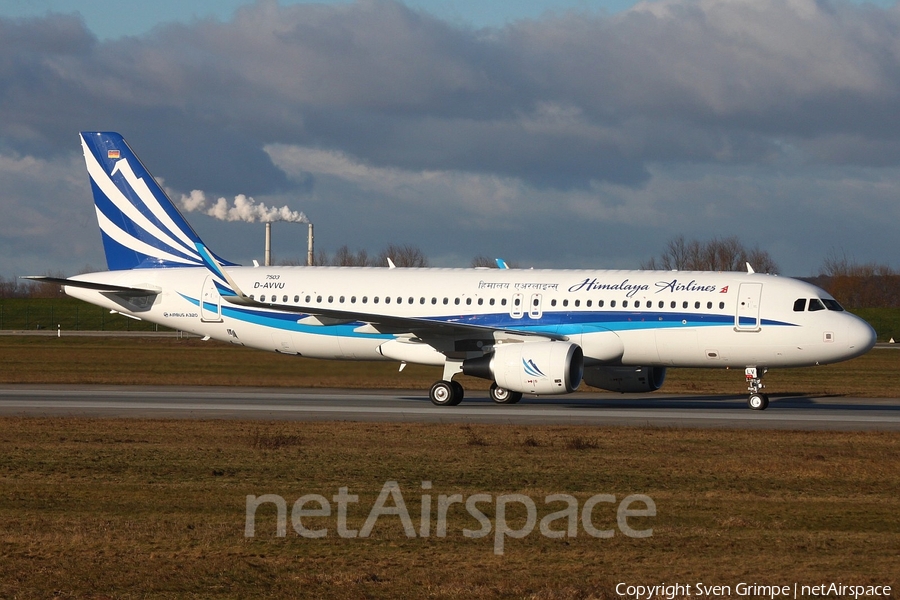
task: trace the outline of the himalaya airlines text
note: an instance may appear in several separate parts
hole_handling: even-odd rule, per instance
[[[631,284],[629,278],[617,283],[606,283],[599,281],[595,278],[586,278],[586,279],[568,288],[568,292],[591,291],[625,291],[627,297],[634,297],[637,293],[648,291],[651,287],[647,284]],[[698,292],[702,293],[727,292],[727,287],[720,290],[714,285],[701,285],[695,279],[687,282],[674,279],[670,281],[655,282],[656,293],[667,291],[672,292]]]

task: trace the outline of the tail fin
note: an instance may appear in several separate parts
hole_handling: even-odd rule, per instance
[[[204,244],[159,185],[141,163],[120,134],[112,132],[81,132],[81,140],[109,270],[123,270],[139,268],[180,267],[204,267],[204,261],[197,248]],[[225,264],[234,264],[218,259]]]

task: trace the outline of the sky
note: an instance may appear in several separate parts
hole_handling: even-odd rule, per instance
[[[429,0],[304,3],[229,0],[140,3],[0,0],[0,276],[103,270],[105,262],[77,134],[81,130],[120,131],[214,252],[243,264],[263,257],[263,225],[217,219],[206,211],[220,198],[305,214],[315,225],[317,248],[333,253],[342,244],[374,254],[389,243],[417,245],[436,266],[467,266],[476,254],[502,258],[526,268],[637,268],[678,236],[701,240],[736,236],[747,246],[767,250],[785,275],[816,275],[829,255],[900,267],[900,10],[895,3],[840,0],[719,0],[474,2]],[[273,225],[275,260],[306,257],[306,226],[287,222]]]

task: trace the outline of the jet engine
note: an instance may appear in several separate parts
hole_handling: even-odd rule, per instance
[[[610,391],[626,393],[638,393],[655,391],[663,385],[666,373],[666,367],[656,367],[593,366],[584,369],[584,382],[591,386]]]
[[[495,346],[492,352],[478,358],[466,360],[461,367],[464,374],[495,381],[498,386],[515,392],[539,394],[556,394],[574,392],[581,383],[583,369],[583,352],[577,344],[559,341],[544,341],[503,344]]]

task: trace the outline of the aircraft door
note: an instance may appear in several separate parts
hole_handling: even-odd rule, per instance
[[[200,317],[202,322],[222,322],[221,308],[221,297],[218,292],[212,275],[208,275],[204,281],[200,296]]]
[[[542,316],[542,294],[533,294],[530,299],[529,314],[530,319],[540,319]]]
[[[735,330],[753,332],[760,331],[761,327],[760,311],[762,283],[742,283],[739,288],[737,309],[735,319]]]
[[[517,319],[522,317],[524,313],[524,301],[523,294],[517,293],[513,295],[511,304],[510,309],[510,316]]]

